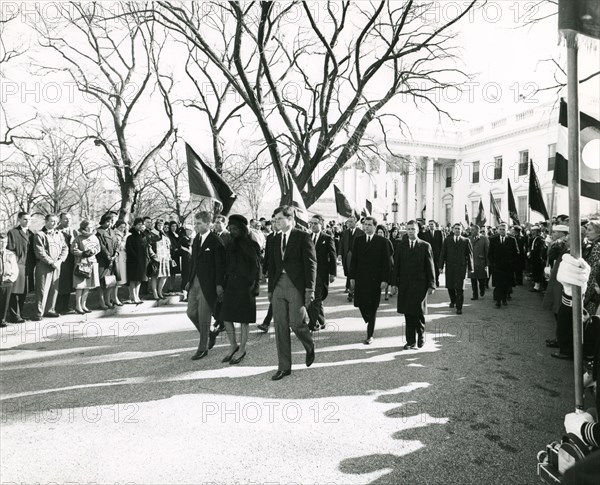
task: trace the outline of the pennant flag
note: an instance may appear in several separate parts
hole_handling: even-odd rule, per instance
[[[197,155],[191,147],[186,143],[186,152],[190,194],[193,196],[212,199],[213,202],[218,204],[221,214],[227,215],[237,197],[224,179]]]
[[[530,160],[529,187],[529,205],[530,209],[539,213],[543,216],[545,220],[549,220],[549,216],[543,199],[543,195],[541,189],[534,167],[532,160]]]
[[[510,179],[507,179],[508,183],[508,203],[509,217],[515,225],[520,225],[520,220],[519,222],[518,214],[514,197],[511,186]]]
[[[559,30],[566,38],[569,31],[581,34],[598,39],[600,39],[600,2],[597,0],[559,0],[559,7],[558,24]]]
[[[421,212],[421,216],[423,217],[426,211],[426,204],[424,204],[424,205]]]
[[[372,203],[367,198],[366,201],[366,210],[368,213],[368,215],[372,215]]]
[[[350,217],[356,214],[345,195],[342,193],[336,185],[334,185],[334,190],[336,206],[336,212],[340,215],[344,217]]]
[[[361,213],[360,215],[356,209],[353,209],[353,214],[354,218],[358,221],[360,221],[362,218]]]
[[[361,211],[361,218],[367,217],[370,214],[368,214],[366,209],[364,207]]]
[[[465,221],[467,226],[470,226],[469,214],[468,213],[467,204],[465,204]]]
[[[501,215],[500,210],[491,192],[490,193],[490,210],[496,221],[497,225],[502,223],[503,221]]]
[[[308,219],[309,219],[307,210],[300,192],[293,178],[290,173],[290,177],[292,188],[292,205],[295,210],[295,220],[297,224],[305,228],[308,228]]]
[[[487,221],[485,214],[484,208],[481,198],[480,200],[479,207],[477,216],[476,217],[476,224],[481,227],[484,228]]]
[[[580,112],[580,163],[581,195],[585,197],[600,200],[600,121],[587,114]],[[554,181],[559,185],[568,186],[568,134],[567,111],[567,103],[561,98],[559,117],[559,129],[557,143],[554,173]]]

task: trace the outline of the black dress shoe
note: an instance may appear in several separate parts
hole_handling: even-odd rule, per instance
[[[369,345],[373,342],[373,338],[371,337],[367,338],[363,343],[363,344],[368,345]]]
[[[34,316],[32,319],[32,321],[41,321],[42,319],[42,317],[40,316]]]
[[[208,348],[209,350],[213,348],[216,342],[216,337],[217,339],[218,333],[215,331],[210,331],[209,333],[208,344]]]
[[[314,343],[312,349],[306,353],[306,366],[309,367],[311,366],[315,359],[315,352]]]
[[[269,331],[269,325],[267,325],[263,323],[264,324],[257,325],[257,328],[261,331],[265,333]]]
[[[3,322],[1,323],[0,324],[0,328],[4,328],[7,327],[7,324]]]
[[[456,312],[457,315],[461,315],[462,313],[462,309],[457,309]]]
[[[281,379],[286,376],[288,376],[291,374],[291,370],[286,370],[288,371],[278,371],[270,378],[274,381],[280,380]]]
[[[12,321],[9,322],[11,323],[20,324],[25,322],[26,321],[22,318],[20,317]]]
[[[424,346],[425,340],[423,339],[419,339],[418,342],[417,346],[418,348],[422,348]]]
[[[508,302],[507,304],[507,300],[502,300],[502,305],[507,306]]]
[[[231,365],[235,365],[240,363],[244,358],[246,356],[246,352],[243,352],[240,356],[230,360],[229,364]]]
[[[221,362],[224,363],[230,362],[231,361],[233,356],[239,349],[239,345],[237,345],[236,349],[230,354],[223,358]]]
[[[46,317],[55,318],[59,317],[60,315],[58,313],[54,312],[47,312],[44,316]]]
[[[498,300],[495,304],[496,309],[497,308],[500,308],[501,306],[500,300],[499,302]]]
[[[194,360],[199,360],[207,356],[208,355],[208,351],[206,349],[205,351],[197,352],[192,356],[191,360],[196,361]]]
[[[414,344],[408,344],[408,343],[404,345],[403,348],[405,350],[415,349],[416,347],[416,345]]]
[[[454,308],[455,307],[455,303],[450,303],[449,306],[449,308]]]
[[[480,297],[484,297],[485,293],[485,291],[481,291],[480,293]]]
[[[558,352],[551,354],[551,357],[562,360],[573,360],[573,356],[572,356]]]
[[[471,300],[478,300],[478,297],[474,296],[476,297],[472,297]]]

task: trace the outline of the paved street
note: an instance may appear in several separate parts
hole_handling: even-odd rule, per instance
[[[327,304],[329,327],[316,335],[317,359],[309,370],[304,365],[304,351],[293,337],[294,365],[292,375],[276,383],[269,379],[277,367],[274,334],[260,334],[253,325],[247,357],[238,367],[220,363],[227,350],[226,336],[220,337],[208,358],[194,362],[189,359],[197,347],[197,334],[186,317],[184,303],[82,321],[78,315],[3,329],[1,337],[2,419],[0,447],[2,483],[164,483],[427,484],[536,484],[536,453],[562,434],[562,416],[572,408],[572,363],[551,359],[543,339],[553,336],[553,323],[546,313],[538,313],[542,297],[517,287],[511,306],[496,310],[489,295],[479,302],[471,302],[469,287],[462,317],[449,310],[447,293],[443,288],[430,298],[427,342],[422,350],[402,351],[403,318],[395,312],[395,298],[381,304],[373,346],[362,345],[366,330],[357,310],[346,302],[341,278],[337,278]],[[259,320],[266,312],[266,289],[259,301]]]

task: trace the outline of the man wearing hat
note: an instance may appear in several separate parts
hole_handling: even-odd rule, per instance
[[[528,249],[528,254],[529,268],[534,285],[535,286],[529,290],[533,292],[540,292],[542,283],[544,278],[545,257],[546,245],[541,233],[541,228],[538,224],[531,227],[531,242]]]
[[[495,301],[496,308],[500,308],[503,305],[507,306],[507,301],[508,295],[514,284],[514,267],[519,254],[518,246],[516,239],[511,236],[507,235],[507,223],[501,223],[498,227],[498,235],[490,237],[488,258],[492,279],[492,284],[494,288],[493,296]]]
[[[12,287],[19,274],[19,269],[16,254],[12,251],[6,249],[7,241],[7,236],[5,232],[0,231],[0,328],[6,327],[5,320]]]

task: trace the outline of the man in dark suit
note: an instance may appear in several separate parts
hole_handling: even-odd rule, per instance
[[[529,268],[534,285],[535,286],[528,291],[537,292],[541,292],[541,285],[544,280],[544,272],[546,256],[546,244],[541,234],[541,227],[537,225],[531,227],[531,242],[528,248],[528,256]]]
[[[284,205],[277,208],[274,213],[274,219],[279,233],[273,238],[268,263],[268,297],[273,306],[278,359],[278,371],[272,376],[272,380],[279,380],[291,374],[291,350],[290,327],[306,349],[306,366],[309,367],[314,362],[315,354],[313,339],[307,324],[308,318],[306,309],[314,299],[317,267],[315,250],[309,233],[292,228],[295,214],[292,207]]]
[[[66,259],[61,266],[59,282],[58,294],[56,306],[56,311],[60,314],[68,313],[70,309],[69,306],[70,296],[73,289],[74,256],[70,250]],[[60,219],[57,229],[63,234],[66,244],[70,249],[72,240],[77,236],[78,231],[71,227],[72,216],[68,213],[61,213],[59,217]]]
[[[227,224],[227,217],[223,215],[216,215],[214,223],[213,231],[221,240],[225,248],[232,242],[232,235],[226,230]],[[220,332],[225,331],[225,323],[221,320],[216,320],[215,323],[214,329],[210,331],[208,349],[212,349],[216,343],[216,339]],[[214,314],[219,316],[220,312],[220,302],[217,302],[217,307]]]
[[[498,227],[498,234],[490,239],[488,256],[494,290],[493,294],[496,308],[500,308],[501,304],[507,305],[508,294],[514,285],[514,271],[515,263],[519,256],[519,251],[517,242],[514,237],[507,235],[507,224],[501,223]]]
[[[312,330],[324,329],[326,325],[323,307],[323,302],[327,297],[329,284],[334,282],[337,272],[337,258],[334,241],[333,237],[323,232],[324,218],[319,215],[314,215],[311,219],[310,223],[312,232],[311,238],[315,247],[317,263],[317,272],[315,292],[315,299],[308,308],[309,320],[309,329]]]
[[[188,302],[187,315],[197,329],[200,335],[199,345],[196,353],[192,356],[192,360],[197,360],[206,357],[208,353],[208,345],[211,317],[215,313],[217,302],[222,298],[224,291],[223,287],[225,271],[225,252],[223,243],[217,235],[210,231],[210,225],[212,221],[212,215],[208,212],[202,211],[195,214],[195,227],[197,234],[192,247],[190,278],[189,283],[185,286],[188,293]]]
[[[361,229],[356,227],[356,219],[353,217],[349,217],[346,223],[346,228],[342,233],[340,237],[339,252],[339,256],[341,257],[344,273],[347,278],[346,283],[346,289],[348,292],[348,301],[352,301],[353,297],[353,290],[350,284],[349,268],[352,255],[352,250],[355,238],[365,234]]]
[[[34,234],[29,228],[31,216],[26,212],[20,212],[18,215],[18,225],[7,233],[7,249],[12,251],[16,254],[19,271],[17,279],[13,284],[12,290],[9,301],[9,313],[6,321],[14,323],[22,323],[25,321],[22,316],[23,309],[27,293],[33,290],[33,277],[36,260],[34,250]]]
[[[390,280],[390,251],[387,239],[375,234],[377,222],[373,216],[364,217],[363,224],[365,234],[355,237],[349,273],[351,280],[351,286],[354,291],[354,306],[358,307],[367,326],[367,339],[363,342],[366,346],[372,343],[376,319],[376,315],[381,296],[381,291],[386,289]]]
[[[434,260],[435,276],[436,286],[439,287],[439,276],[440,272],[439,267],[439,260],[444,238],[442,232],[438,227],[436,221],[430,220],[428,223],[428,228],[422,232],[419,238],[430,244]]]
[[[433,294],[435,287],[435,273],[432,250],[430,244],[417,238],[417,222],[409,221],[406,226],[408,239],[400,242],[394,255],[394,266],[391,279],[392,285],[392,293],[398,291],[397,310],[405,315],[405,325],[406,339],[405,350],[424,347],[425,320],[423,310],[423,306],[427,293]]]
[[[446,285],[450,298],[450,308],[456,307],[456,314],[462,314],[462,310],[464,299],[464,282],[468,271],[470,274],[473,270],[472,246],[470,240],[460,235],[462,228],[460,222],[453,225],[453,234],[448,236],[443,243],[439,263],[440,273],[446,265]]]
[[[514,270],[515,274],[515,285],[523,286],[523,272],[526,266],[526,239],[522,232],[522,227],[517,225],[512,228],[513,232],[511,233],[516,240],[519,251],[519,256],[515,262],[515,266]]]

